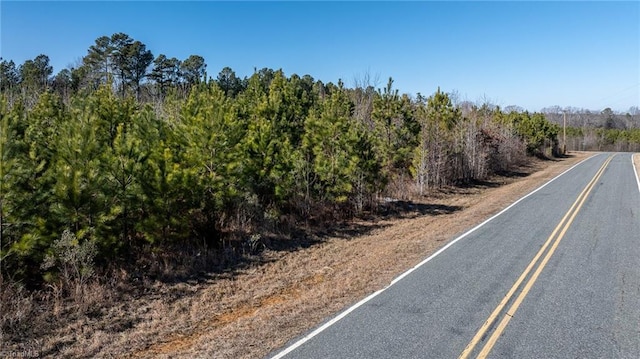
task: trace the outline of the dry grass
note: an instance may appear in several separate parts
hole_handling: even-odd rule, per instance
[[[416,204],[412,211],[352,222],[328,236],[317,239],[317,244],[299,250],[265,250],[260,263],[232,272],[171,284],[157,282],[145,284],[146,292],[120,298],[93,315],[79,315],[63,328],[58,328],[42,339],[41,356],[72,357],[201,358],[251,358],[262,357],[318,324],[324,319],[372,292],[386,286],[395,277],[441,247],[453,237],[490,216],[588,155],[574,152],[573,157],[559,161],[537,161],[521,169],[523,173],[495,178],[488,182],[465,188],[452,188],[435,193]]]

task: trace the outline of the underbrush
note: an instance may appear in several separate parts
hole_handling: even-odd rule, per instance
[[[207,245],[206,241],[183,245],[166,245],[160,249],[142,246],[133,249],[128,260],[101,265],[94,263],[93,248],[73,245],[75,238],[68,232],[56,244],[56,255],[47,257],[42,269],[51,269],[53,274],[45,280],[46,285],[30,290],[4,273],[0,273],[0,322],[2,347],[14,353],[37,350],[40,356],[77,356],[66,349],[81,342],[84,356],[91,356],[99,352],[102,341],[95,338],[113,333],[123,333],[137,325],[136,320],[141,320],[132,303],[141,298],[161,298],[165,306],[187,294],[180,284],[187,283],[202,283],[224,277],[233,277],[236,272],[257,267],[270,259],[263,256],[263,251],[294,251],[322,242],[325,237],[351,238],[365,233],[376,226],[357,226],[358,221],[374,222],[382,219],[407,218],[448,214],[462,210],[460,206],[431,203],[411,189],[411,179],[397,179],[396,188],[406,190],[386,193],[365,211],[358,214],[348,213],[346,207],[311,208],[311,215],[303,221],[282,216],[276,220],[281,226],[266,221],[259,227],[235,225],[234,230],[224,233],[218,245]],[[534,170],[533,166],[482,182],[435,189],[429,194],[434,198],[465,194],[502,184],[506,180],[519,178]]]

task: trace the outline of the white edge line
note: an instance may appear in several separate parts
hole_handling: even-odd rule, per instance
[[[640,192],[640,178],[637,171],[634,161],[634,157],[637,156],[639,156],[640,158],[640,153],[636,153],[631,155],[631,162],[634,173],[636,177],[636,180],[638,185],[638,189]]]
[[[555,177],[544,184],[513,203],[488,219],[456,238],[421,262],[391,281],[389,285],[373,293],[361,300],[309,334],[299,340],[274,356],[270,359],[280,359],[336,323],[358,308],[383,292],[425,264],[462,239],[466,237],[510,209],[522,201],[531,196],[584,162],[598,155],[594,154],[576,164]],[[640,178],[639,181],[639,190],[640,188]]]

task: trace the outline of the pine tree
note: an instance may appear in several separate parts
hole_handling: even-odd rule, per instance
[[[90,46],[86,55],[83,59],[83,64],[89,72],[88,76],[92,79],[96,87],[102,84],[108,84],[111,80],[111,69],[114,65],[113,53],[115,49],[110,38],[106,36],[101,36],[95,40],[95,44]]]
[[[59,134],[55,142],[56,154],[50,173],[55,182],[52,195],[49,222],[58,223],[59,228],[68,228],[79,238],[83,239],[92,237],[96,231],[106,240],[106,236],[110,231],[104,228],[112,218],[113,214],[109,210],[106,189],[106,180],[101,164],[101,155],[105,148],[97,141],[96,128],[93,124],[95,120],[94,116],[87,109],[79,110],[75,109],[67,122],[60,125]],[[57,230],[50,235],[59,235],[63,230]]]
[[[12,212],[11,193],[13,184],[12,181],[15,163],[14,153],[10,141],[16,136],[13,122],[14,118],[10,115],[6,98],[4,95],[0,97],[0,264],[7,255],[7,249],[14,240],[5,235],[5,228],[11,224],[7,221],[10,213]],[[0,266],[0,270],[4,270],[4,266]]]
[[[330,98],[323,103],[320,110],[310,114],[305,123],[305,132],[302,139],[302,151],[309,154],[303,157],[311,159],[314,176],[318,179],[314,184],[313,192],[315,197],[322,202],[331,203],[342,203],[346,202],[353,190],[353,177],[358,167],[358,158],[354,148],[355,141],[352,137],[356,133],[350,130],[350,118],[352,106],[340,83],[338,89],[334,90]]]
[[[403,173],[409,166],[411,159],[411,153],[417,144],[417,136],[420,130],[420,127],[415,118],[410,98],[406,95],[400,96],[398,91],[392,88],[393,81],[390,77],[388,84],[382,91],[378,91],[375,95],[373,103],[372,117],[374,125],[374,130],[377,140],[376,148],[379,156],[383,159],[385,172],[387,176],[397,173]]]
[[[162,98],[166,95],[167,88],[178,83],[180,75],[180,61],[174,57],[169,59],[164,54],[160,54],[153,62],[154,66],[148,77],[157,84],[160,86],[159,91]]]
[[[141,167],[136,178],[140,188],[139,218],[135,226],[138,233],[155,246],[170,244],[188,235],[189,215],[194,188],[188,164],[181,161],[185,148],[186,137],[184,131],[184,127],[180,125],[180,119],[172,118],[158,119],[150,107],[145,107],[137,116],[141,153],[145,153],[145,160],[141,162]]]
[[[55,179],[52,175],[57,156],[57,140],[61,126],[67,119],[68,114],[58,96],[46,91],[40,97],[38,102],[31,112],[24,111],[24,132],[16,138],[23,145],[16,158],[20,171],[16,175],[14,189],[16,193],[16,216],[20,218],[21,226],[20,237],[16,243],[16,249],[21,256],[28,257],[32,255],[38,256],[37,252],[47,247],[52,239],[50,235],[51,229],[55,227],[54,220],[48,221]],[[20,108],[14,108],[15,112],[20,112]]]
[[[242,169],[246,156],[241,147],[241,142],[245,134],[245,126],[238,119],[237,108],[215,82],[209,85],[202,84],[194,88],[182,110],[182,123],[186,144],[182,162],[189,170],[192,177],[194,196],[194,209],[200,211],[200,215],[205,219],[206,223],[202,224],[202,228],[215,228],[218,223],[218,218],[223,215],[234,205],[236,200],[244,190],[244,185]],[[202,234],[207,238],[215,234],[210,231]]]
[[[292,187],[291,182],[293,178],[293,147],[291,143],[292,129],[287,122],[288,117],[285,100],[280,88],[286,86],[279,71],[272,80],[273,93],[264,91],[261,74],[254,74],[249,80],[247,89],[239,98],[241,109],[241,116],[248,122],[247,131],[242,143],[242,147],[245,153],[244,179],[250,189],[258,198],[263,208],[271,207],[286,198]]]
[[[112,144],[105,151],[101,157],[101,163],[106,179],[106,200],[109,210],[109,214],[114,220],[114,227],[118,228],[109,233],[102,234],[115,237],[115,231],[119,230],[117,246],[130,245],[133,235],[134,212],[142,201],[138,179],[141,174],[142,167],[147,158],[147,153],[143,150],[141,137],[143,122],[135,119],[130,123],[120,123],[116,129],[116,134]]]

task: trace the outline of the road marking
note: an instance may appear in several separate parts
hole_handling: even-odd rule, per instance
[[[350,307],[340,314],[302,338],[272,357],[272,359],[280,359],[304,344],[311,339],[336,323],[352,312],[383,292],[419,268],[427,263],[453,245],[462,239],[468,236],[521,202],[544,188],[559,178],[597,155],[593,155],[576,164],[550,180],[544,184],[516,201],[501,211],[491,217],[453,240],[436,252],[418,264],[394,279],[389,285],[373,293]]]
[[[495,322],[500,314],[519,288],[525,279],[545,252],[548,246],[553,242],[551,247],[523,288],[509,309],[505,313],[501,321],[494,331],[476,358],[485,358],[489,353],[524,299],[530,290],[562,239],[594,187],[613,157],[612,154],[603,164],[580,194],[569,210],[564,216],[538,252],[499,304],[484,323],[458,358],[463,359],[468,358],[478,344],[487,334],[487,332]]]
[[[636,153],[635,155],[633,153],[631,157],[632,167],[634,171],[636,178],[638,186],[638,190],[640,191],[640,178],[638,174],[634,160],[634,156],[637,156],[640,158],[640,153]]]

